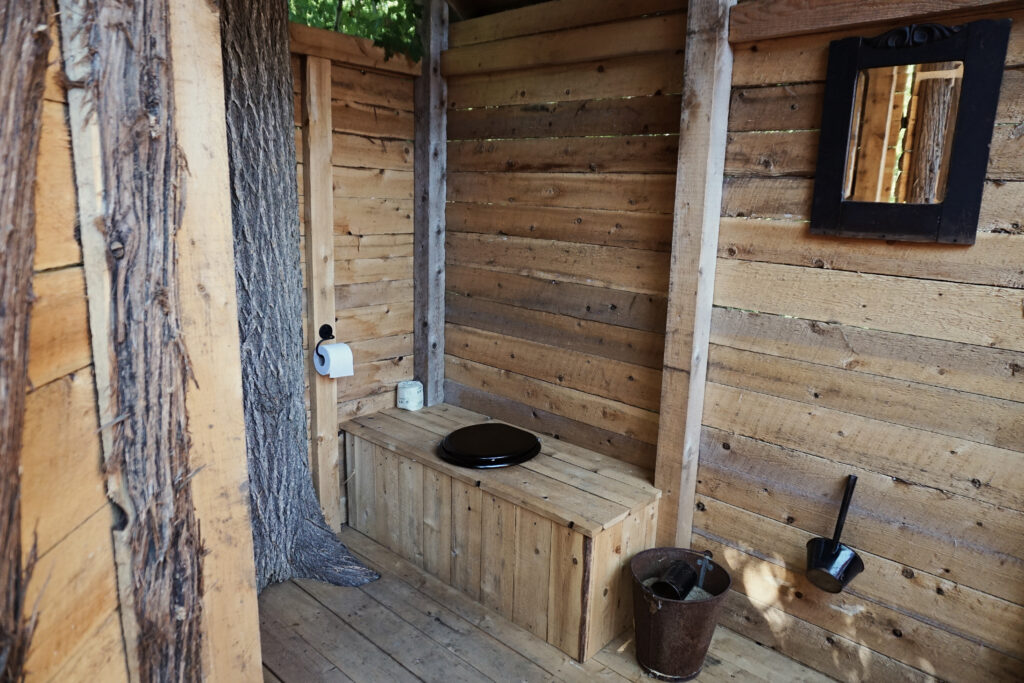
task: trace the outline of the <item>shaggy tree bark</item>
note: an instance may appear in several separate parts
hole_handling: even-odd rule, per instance
[[[191,491],[190,444],[185,400],[190,371],[180,324],[176,237],[184,207],[182,188],[186,165],[177,144],[168,1],[130,2],[119,0],[62,1],[65,54],[71,63],[88,65],[69,88],[85,90],[69,93],[70,106],[88,108],[87,125],[95,127],[99,149],[98,184],[103,193],[103,214],[96,220],[103,242],[86,244],[86,268],[104,263],[109,274],[109,292],[89,291],[97,306],[109,305],[109,315],[101,324],[94,320],[92,343],[99,354],[109,353],[110,369],[97,370],[96,385],[109,387],[110,407],[109,439],[105,439],[104,465],[108,495],[125,513],[114,532],[122,622],[132,676],[145,681],[192,681],[201,679],[202,550]]]
[[[33,625],[23,617],[25,589],[31,569],[31,553],[28,567],[22,568],[19,460],[27,381],[29,316],[35,240],[34,191],[46,61],[50,42],[46,28],[47,3],[40,0],[0,0],[0,83],[0,155],[0,356],[0,681],[21,681]]]
[[[301,327],[302,295],[299,240],[293,88],[287,25],[287,5],[283,0],[255,3],[239,0],[225,0],[221,6],[221,17],[242,367],[256,570],[259,588],[295,577],[313,578],[340,585],[361,585],[379,576],[359,563],[328,528],[314,493],[308,460]]]

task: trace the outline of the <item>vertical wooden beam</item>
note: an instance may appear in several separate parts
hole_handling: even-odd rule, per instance
[[[205,680],[260,681],[262,673],[242,386],[222,60],[220,22],[216,4],[200,0],[175,0],[169,6],[178,142],[189,164],[185,180],[186,204],[176,239],[179,257],[179,289],[182,331],[195,381],[189,383],[186,396],[192,444],[193,499],[204,548],[203,570],[202,667]]]
[[[733,55],[728,41],[729,13],[736,0],[690,0],[688,10],[679,153],[678,157],[664,367],[656,469],[656,485],[663,490],[659,515],[658,544],[689,547],[691,535],[717,251]]]
[[[304,167],[305,245],[307,292],[307,338],[310,351],[319,338],[317,329],[324,324],[336,325],[334,264],[331,81],[331,61],[326,58],[307,56],[304,61],[302,151]],[[310,399],[311,465],[313,480],[328,526],[337,533],[345,521],[339,452],[336,380],[319,375],[313,367],[313,354],[309,352],[307,360]],[[340,339],[344,338],[344,330],[335,334]]]
[[[424,384],[424,403],[428,406],[443,402],[444,362],[445,215],[446,183],[446,122],[447,86],[440,70],[440,56],[448,42],[448,6],[444,0],[427,0],[424,10],[423,29],[424,50],[422,75],[415,80],[415,108],[417,115],[415,135],[414,290],[415,325],[414,332],[414,376]]]
[[[880,67],[867,70],[865,99],[859,117],[853,120],[859,124],[857,147],[848,151],[848,155],[856,159],[852,190],[850,198],[856,201],[879,202],[884,200],[882,192],[886,185],[886,173],[892,174],[886,167],[887,154],[890,141],[891,118],[894,114],[893,103],[896,91],[897,67]],[[863,72],[859,78],[865,79]]]

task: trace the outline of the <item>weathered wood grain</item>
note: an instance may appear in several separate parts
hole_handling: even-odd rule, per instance
[[[686,16],[678,13],[645,18],[626,19],[594,26],[576,27],[553,31],[546,27],[545,32],[449,49],[442,54],[441,65],[443,75],[449,77],[543,66],[562,65],[617,57],[683,49]]]
[[[653,95],[649,96],[612,99],[594,99],[521,105],[516,104],[480,109],[457,109],[449,111],[448,140],[506,138],[535,138],[601,135],[639,135],[677,133],[681,99],[679,95]]]
[[[476,18],[456,23],[451,30],[451,43],[453,47],[459,47],[548,31],[575,27],[591,23],[611,22],[638,15],[685,9],[686,3],[682,0],[599,0],[561,0],[556,3],[542,7],[526,7],[494,15]]]

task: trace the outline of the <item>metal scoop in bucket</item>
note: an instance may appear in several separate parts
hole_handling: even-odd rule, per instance
[[[820,589],[832,593],[838,593],[858,574],[864,569],[864,563],[854,550],[839,542],[857,479],[857,476],[849,474],[834,534],[832,539],[818,537],[807,542],[807,578]]]

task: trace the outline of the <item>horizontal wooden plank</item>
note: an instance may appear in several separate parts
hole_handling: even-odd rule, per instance
[[[730,42],[743,42],[819,32],[841,27],[865,26],[882,22],[915,20],[950,12],[972,9],[986,9],[994,5],[1008,5],[1004,0],[903,0],[897,4],[883,0],[817,0],[812,7],[798,0],[752,0],[735,6],[730,15]]]
[[[39,620],[34,632],[26,668],[41,680],[51,680],[67,659],[82,649],[90,647],[90,642],[107,618],[118,610],[118,598],[111,532],[113,521],[109,507],[105,506],[84,520],[79,520],[80,526],[40,558],[34,569],[36,579],[28,583],[25,605],[38,608]]]
[[[400,360],[405,356],[412,355],[413,341],[412,332],[407,333],[370,339],[351,343],[354,361],[358,365],[374,361],[394,359]]]
[[[661,370],[665,335],[518,307],[474,297],[461,296],[449,292],[446,297],[445,320],[449,323],[507,335],[539,343],[570,348],[575,351]]]
[[[723,190],[722,216],[735,217],[753,217],[779,219],[809,219],[814,180],[807,178],[787,177],[773,178],[726,177]],[[1018,233],[1023,232],[1020,216],[1024,215],[1024,184],[1020,181],[986,181],[978,225],[979,231]]]
[[[831,41],[851,36],[875,36],[893,28],[905,25],[906,21],[891,21],[867,29],[859,26],[830,32],[752,41],[735,45],[732,81],[733,86],[770,85],[824,81],[827,67],[828,46]],[[943,18],[943,22],[957,23],[983,18],[1012,18],[1013,24],[1005,62],[1007,66],[1018,66],[1024,63],[1024,31],[1020,22],[1024,15],[1019,9],[997,8],[993,10],[952,13]]]
[[[685,14],[675,13],[661,16],[623,20],[591,26],[559,30],[448,49],[441,54],[441,74],[449,78],[465,75],[555,65],[563,65],[625,56],[683,49],[686,26]]]
[[[818,131],[813,131],[733,132],[728,135],[726,153],[725,172],[732,176],[796,176],[813,177],[816,171],[818,148]],[[991,180],[1024,180],[1024,138],[1016,130],[1016,126],[1008,124],[995,127],[992,138],[986,176]]]
[[[816,589],[801,572],[790,569],[778,562],[765,560],[708,539],[701,539],[729,569],[732,575],[739,577],[732,588],[759,603],[785,604],[788,613],[899,661],[914,663],[927,662],[950,680],[974,680],[975,675],[990,680],[1009,680],[1019,667],[1020,661],[928,623],[916,620],[892,608],[849,594],[837,597]]]
[[[719,256],[735,259],[785,264],[816,268],[881,274],[1018,288],[1024,288],[1024,268],[1020,265],[1024,254],[1024,240],[1012,235],[992,233],[979,233],[976,244],[968,248],[959,245],[895,243],[883,240],[849,239],[810,235],[807,222],[776,220],[769,221],[743,218],[723,218],[720,225]]]
[[[46,100],[43,105],[38,147],[34,205],[36,217],[35,227],[36,245],[33,268],[38,271],[81,263],[81,251],[76,237],[77,215],[76,195],[73,176],[69,131],[65,118],[66,107],[63,103]]]
[[[337,285],[356,284],[389,280],[407,280],[412,278],[413,262],[413,257],[398,257],[396,258],[370,258],[335,262],[335,280]]]
[[[569,172],[592,173],[635,172],[668,173],[674,172],[678,148],[678,136],[628,136],[612,138],[554,138],[503,140],[459,141],[450,142],[448,146],[448,169],[453,172]]]
[[[824,86],[821,82],[734,88],[731,95],[729,131],[788,131],[820,128]],[[996,120],[996,124],[1010,124],[1018,122],[1024,117],[1024,70],[1014,68],[1004,71]]]
[[[449,30],[449,45],[456,47],[538,33],[624,19],[645,14],[686,9],[686,0],[558,0],[538,6],[530,6],[453,23]]]
[[[414,111],[413,96],[413,78],[407,75],[385,74],[360,68],[355,68],[342,64],[334,63],[331,67],[331,100],[349,101],[409,111]]]
[[[447,196],[449,201],[509,204],[667,213],[671,211],[674,194],[675,174],[639,174],[633,173],[609,174],[517,173],[467,173],[453,172],[448,175]]]
[[[787,131],[785,132],[733,132],[728,134],[726,142],[725,173],[731,176],[798,176],[813,177],[816,171],[818,148],[818,131]]]
[[[716,271],[715,305],[823,321],[833,321],[867,328],[1019,351],[1024,350],[1024,318],[1021,314],[1021,292],[1014,289],[855,273],[725,259],[719,259]]]
[[[413,171],[400,171],[385,169],[353,169],[333,166],[334,197],[383,198],[406,200],[412,199],[413,189]]]
[[[560,65],[489,74],[453,77],[448,79],[448,107],[452,109],[586,100],[610,97],[631,97],[664,94],[677,94],[682,91],[682,52],[666,52],[646,55],[613,58],[564,66]]]
[[[336,380],[338,399],[339,404],[345,403],[377,394],[390,392],[398,382],[413,379],[413,365],[411,356],[404,357],[370,362],[355,366],[353,376]]]
[[[529,237],[539,239],[661,251],[670,251],[672,218],[666,214],[543,207],[525,207],[459,202],[451,202],[447,204],[446,221],[448,231]]]
[[[338,408],[338,414],[339,424],[359,416],[372,414],[396,405],[396,390],[390,390],[383,392],[339,403]]]
[[[583,392],[549,383],[452,356],[446,355],[446,379],[462,385],[518,401],[526,400],[535,408],[607,430],[650,444],[656,443],[658,415],[652,412]]]
[[[816,454],[834,461],[868,469],[912,484],[919,484],[1017,510],[1024,509],[1024,496],[1020,481],[1024,479],[1013,463],[1019,461],[1019,453],[891,423],[867,418],[804,403],[724,386],[712,382],[708,384],[703,421],[705,425],[793,449]]]
[[[119,612],[115,609],[85,637],[85,644],[74,652],[65,660],[53,680],[66,681],[88,679],[113,683],[126,682],[130,680],[126,665],[125,649]]]
[[[1024,442],[1024,403],[884,377],[792,359],[736,349],[713,344],[708,355],[708,379],[713,382],[807,403],[832,409],[1009,449],[1019,448]]]
[[[858,483],[845,543],[878,557],[857,580],[856,593],[881,604],[893,606],[954,633],[964,634],[1016,657],[1024,656],[1024,643],[1019,636],[1024,626],[1024,608],[969,587],[976,568],[990,574],[991,557],[1007,546],[1009,531],[1021,522],[1012,519],[1004,529],[1002,521],[1020,514],[926,487],[914,486],[862,469],[857,469]],[[849,466],[706,427],[702,433],[698,493],[812,534],[822,533],[834,523],[836,505]],[[805,597],[822,594],[818,591],[805,591]],[[800,487],[789,485],[798,476]]]
[[[323,57],[339,63],[353,65],[359,67],[416,76],[421,73],[421,65],[410,60],[403,55],[397,54],[388,59],[384,49],[373,45],[373,40],[346,35],[324,29],[315,28],[296,23],[289,23],[290,50],[293,54]]]
[[[1019,379],[1024,370],[1024,353],[879,331],[844,325],[716,307],[713,311],[711,334],[712,343],[876,375],[1024,402],[1024,383]]]
[[[36,297],[31,311],[29,335],[29,359],[28,376],[30,387],[40,387],[49,382],[91,364],[92,359],[83,268],[77,266],[37,274],[33,278],[32,286]]]
[[[334,235],[334,256],[336,260],[348,260],[370,258],[382,258],[413,257],[413,240],[412,235],[404,234],[397,235]]]
[[[447,323],[445,327],[445,350],[447,354],[581,391],[656,412],[660,401],[660,372],[629,363],[591,356],[571,350]]]
[[[986,175],[990,180],[1024,180],[1024,136],[1017,126],[1009,124],[996,126],[993,132],[990,149],[989,160]]]
[[[24,539],[33,539],[39,554],[45,554],[80,524],[106,504],[105,479],[102,473],[94,381],[91,367],[53,381],[26,396],[23,436],[20,459],[21,477],[21,514]],[[61,501],[59,514],[55,514],[55,500]]]
[[[404,301],[338,310],[335,316],[336,336],[339,341],[350,342],[384,337],[413,332],[413,305],[411,301]]]
[[[784,653],[798,661],[838,680],[895,680],[918,683],[933,682],[935,677],[872,650],[858,643],[786,613],[783,605],[762,603],[730,589],[725,596],[719,618],[720,624],[761,644]]]
[[[336,232],[361,235],[374,234],[412,234],[412,201],[408,199],[371,199],[346,197],[334,201],[334,223]]]
[[[516,105],[471,109],[457,109],[448,111],[448,140],[564,137],[601,135],[605,136],[663,134],[679,134],[680,95],[654,95],[649,96]]]
[[[414,115],[409,111],[346,101],[333,101],[332,106],[332,129],[336,132],[349,133],[378,138],[389,138],[403,140],[414,140]]]
[[[395,140],[340,133],[333,133],[332,165],[339,166],[411,171],[413,163],[412,156],[412,142],[408,140]]]
[[[446,289],[455,293],[509,304],[525,308],[611,324],[663,334],[665,329],[666,311],[666,300],[664,296],[636,293],[557,280],[505,273],[456,264],[449,254],[446,270]]]
[[[339,285],[335,287],[336,295],[335,300],[337,309],[349,309],[375,305],[404,302],[411,302],[413,298],[413,280],[395,280],[343,285]]]
[[[530,239],[451,232],[446,235],[447,258],[454,263],[484,267],[505,272],[571,281],[580,284],[601,286],[640,293],[659,294],[667,290],[669,254],[662,252]]]
[[[824,88],[824,83],[800,83],[777,86],[734,88],[731,95],[728,130],[737,132],[748,131],[772,131],[820,129]]]

